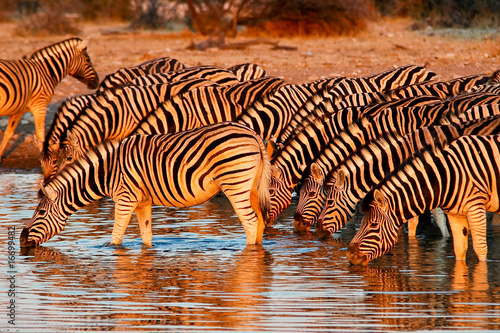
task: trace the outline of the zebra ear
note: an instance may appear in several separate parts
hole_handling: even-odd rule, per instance
[[[85,38],[87,39],[81,41],[78,46],[78,50],[80,51],[85,50],[86,46],[87,47],[90,37]]]
[[[321,170],[319,168],[316,163],[312,163],[310,167],[311,173],[312,176],[317,180],[321,182],[322,180],[323,182],[323,174]]]
[[[374,200],[377,205],[383,210],[386,210],[387,206],[387,202],[382,193],[377,189],[374,192]]]
[[[51,188],[47,186],[43,187],[42,185],[42,191],[44,195],[52,201],[54,201],[57,197],[57,193]]]
[[[271,173],[272,177],[279,178],[283,177],[282,176],[282,171],[277,167],[273,165],[271,165]]]
[[[345,183],[345,174],[344,170],[340,169],[337,173],[337,185],[339,188],[343,188]]]
[[[269,158],[271,160],[274,158],[277,152],[277,147],[274,136],[273,138],[269,139],[267,143],[267,147],[266,147]]]

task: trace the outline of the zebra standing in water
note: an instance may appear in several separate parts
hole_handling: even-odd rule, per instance
[[[9,120],[0,148],[0,159],[7,144],[15,130],[24,113],[29,111],[33,114],[35,125],[37,144],[41,150],[45,134],[45,122],[46,110],[58,83],[65,77],[69,75],[79,80],[91,89],[97,88],[99,81],[98,75],[86,51],[88,40],[83,41],[78,38],[71,38],[49,46],[34,52],[29,59],[11,60],[0,60],[0,116],[9,116]]]
[[[122,141],[112,140],[100,145],[66,168],[42,188],[43,195],[30,223],[23,229],[20,240],[22,248],[41,244],[62,231],[69,216],[85,206],[104,197],[112,197],[115,203],[115,220],[110,244],[120,244],[132,214],[136,212],[144,245],[152,245],[151,216],[152,205],[187,207],[205,202],[222,190],[231,203],[245,230],[247,244],[261,244],[270,203],[268,186],[270,174],[270,163],[262,140],[256,133],[242,125],[226,122],[168,135],[139,135],[128,137]]]
[[[362,209],[365,214],[361,222],[361,227],[350,243],[347,253],[347,258],[353,265],[366,264],[391,250],[396,244],[399,230],[403,222],[434,208],[439,206],[447,213],[452,234],[468,236],[470,230],[474,250],[480,261],[485,261],[487,256],[486,229],[486,211],[500,213],[498,183],[500,175],[500,135],[482,136],[471,135],[460,138],[441,150],[426,150],[405,162],[398,170],[389,175],[366,195],[362,202]],[[456,260],[465,260],[468,244],[468,237],[453,237]]]

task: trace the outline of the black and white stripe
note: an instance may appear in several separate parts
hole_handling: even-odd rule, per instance
[[[269,160],[262,139],[251,130],[242,125],[225,122],[169,135],[142,135],[130,136],[122,141],[114,140],[101,144],[64,170],[42,187],[42,197],[32,219],[22,231],[20,240],[22,247],[39,245],[62,231],[68,217],[83,207],[104,197],[111,197],[115,202],[115,218],[111,244],[120,244],[131,216],[136,211],[144,244],[152,245],[151,215],[152,205],[183,207],[196,205],[208,200],[222,190],[231,203],[245,230],[247,244],[261,243],[269,208]]]
[[[9,116],[9,120],[0,148],[0,159],[9,140],[12,136],[24,112],[30,111],[34,117],[36,136],[40,150],[45,136],[45,123],[46,109],[52,97],[56,87],[62,79],[69,75],[79,80],[91,89],[97,88],[99,81],[98,75],[94,68],[89,56],[86,51],[88,40],[83,41],[78,38],[71,38],[46,47],[33,53],[28,59],[12,60],[0,60],[0,116]]]
[[[447,213],[453,236],[462,234],[462,237],[454,237],[454,248],[456,260],[465,260],[469,232],[471,233],[474,249],[480,261],[485,261],[487,256],[486,231],[486,210],[495,213],[500,212],[498,185],[500,174],[500,135],[482,136],[469,135],[459,138],[441,150],[426,150],[405,162],[398,170],[389,175],[366,195],[362,202],[362,208],[365,213],[360,229],[350,243],[346,258],[353,264],[366,264],[391,250],[397,242],[399,230],[403,222],[436,207],[440,207]]]

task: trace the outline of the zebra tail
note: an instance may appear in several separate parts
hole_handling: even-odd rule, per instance
[[[271,169],[270,160],[262,139],[258,139],[261,151],[261,162],[259,168],[259,176],[257,188],[259,197],[259,202],[264,221],[267,226],[269,219],[269,215],[271,203],[269,190],[269,186],[271,177]]]

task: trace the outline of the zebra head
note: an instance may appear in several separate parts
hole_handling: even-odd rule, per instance
[[[59,196],[55,189],[49,184],[41,189],[41,200],[36,209],[31,220],[22,231],[20,237],[20,243],[21,247],[33,247],[41,244],[58,234],[64,229],[67,217],[64,212],[60,209],[59,200]]]
[[[290,188],[287,184],[285,177],[282,170],[275,166],[271,166],[271,177],[270,181],[269,190],[271,202],[271,207],[269,215],[269,219],[268,224],[271,224],[284,209],[290,205],[291,201],[291,196],[293,188]]]
[[[349,262],[354,265],[366,265],[371,261],[390,251],[396,244],[398,237],[398,228],[394,219],[390,215],[390,205],[380,190],[376,189],[369,192],[363,201],[363,209],[366,213],[361,222],[361,227],[349,245],[346,256]]]
[[[354,213],[355,203],[354,206],[347,196],[346,189],[347,186],[345,172],[342,168],[337,171],[334,171],[330,174],[325,183],[325,190],[326,196],[325,203],[318,219],[317,232],[320,237],[323,237],[331,235],[341,229],[347,222]]]
[[[99,85],[99,77],[87,52],[87,46],[89,38],[82,40],[78,38],[75,38],[77,41],[73,51],[74,52],[72,61],[70,61],[68,70],[68,74],[73,77],[86,84],[89,89],[96,89]]]
[[[309,230],[312,225],[316,222],[321,211],[321,209],[325,201],[325,195],[323,189],[323,185],[324,177],[323,173],[315,163],[312,163],[310,167],[310,173],[306,179],[300,190],[299,200],[294,217],[293,225],[296,230]]]

